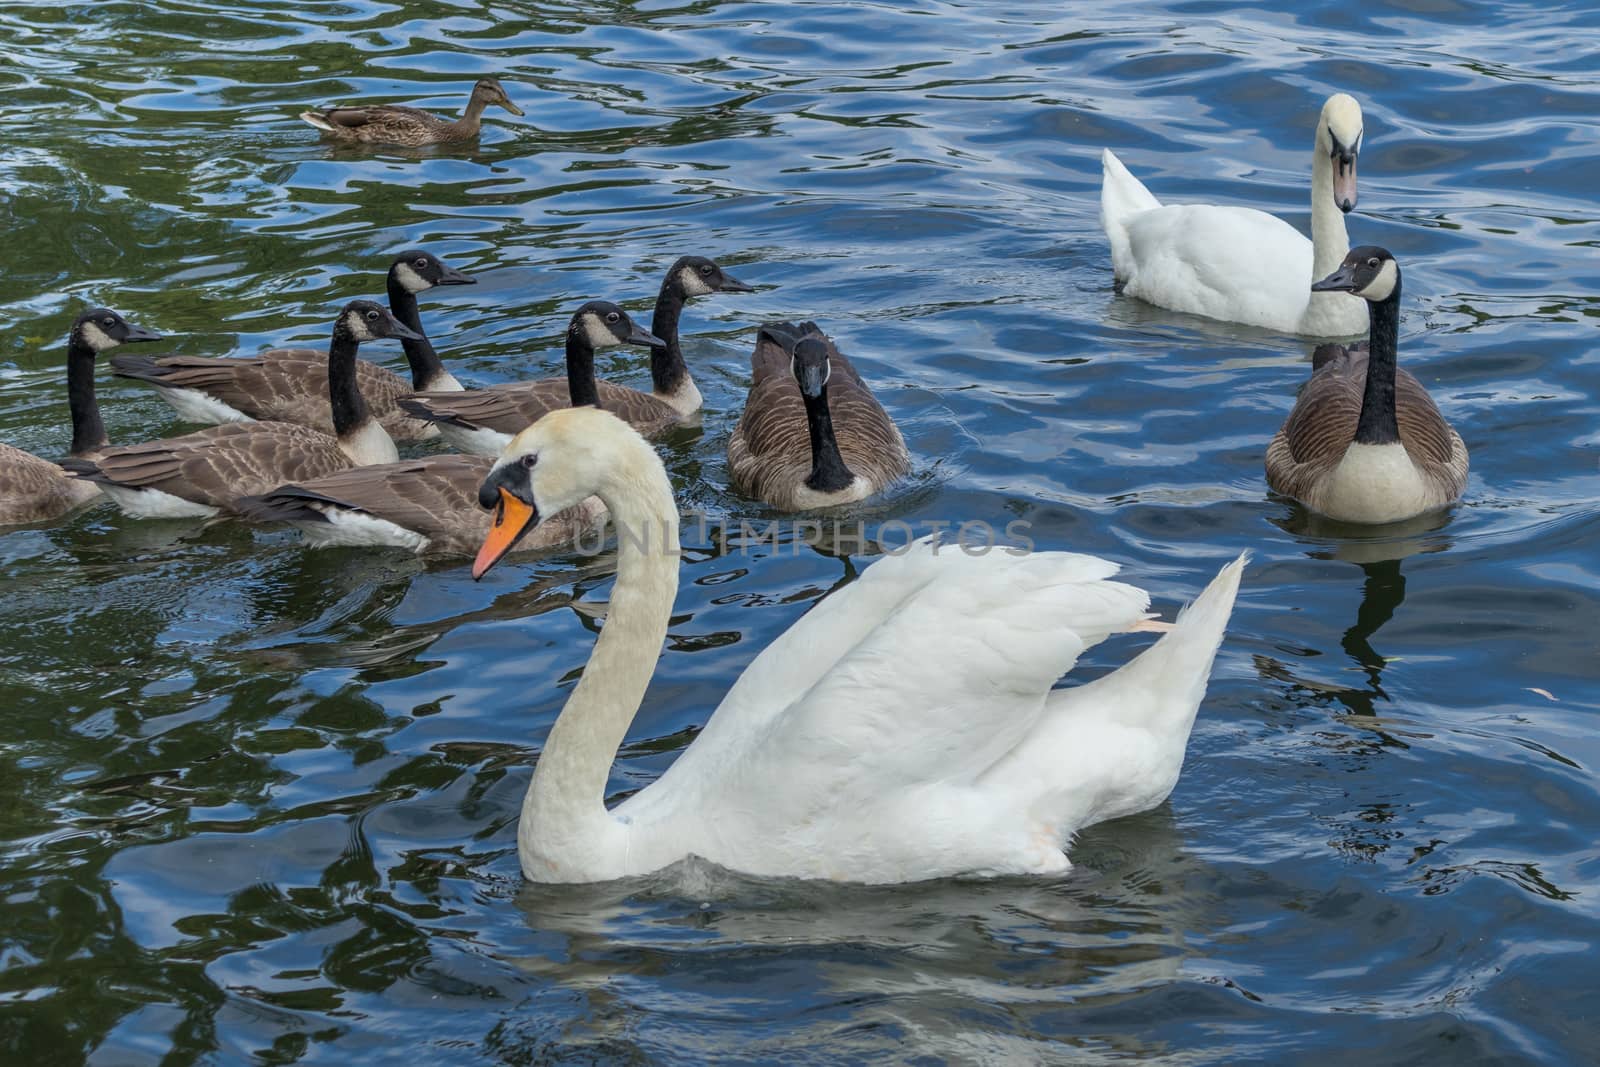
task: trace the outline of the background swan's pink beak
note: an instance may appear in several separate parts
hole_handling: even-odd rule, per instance
[[[1350,212],[1358,202],[1356,158],[1352,157],[1347,161],[1336,158],[1333,194],[1336,203],[1343,212]]]

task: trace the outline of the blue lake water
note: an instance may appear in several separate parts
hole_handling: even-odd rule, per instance
[[[1291,13],[1225,4],[690,3],[126,2],[66,5],[16,0],[1,8],[0,439],[51,456],[67,450],[60,342],[84,301],[107,302],[196,355],[320,341],[341,302],[377,292],[390,254],[420,244],[481,280],[423,298],[423,320],[458,377],[479,384],[552,373],[570,311],[596,296],[645,312],[667,264],[682,253],[711,254],[759,293],[697,300],[684,316],[686,347],[707,413],[663,445],[682,503],[709,520],[690,543],[667,650],[610,783],[619,797],[661,774],[755,652],[865,563],[793,541],[751,548],[721,535],[768,516],[727,492],[722,445],[741,408],[756,323],[813,317],[850,353],[906,434],[916,473],[854,516],[868,522],[1027,521],[1034,542],[1113,557],[1169,613],[1242,548],[1255,553],[1176,792],[1161,808],[1084,833],[1069,878],[862,888],[751,881],[699,864],[616,886],[526,886],[514,850],[517,810],[544,737],[588,654],[611,585],[607,560],[561,557],[504,566],[474,585],[463,566],[381,551],[306,551],[286,532],[124,519],[108,507],[0,536],[0,1044],[12,1063],[785,1062],[1575,1063],[1594,1057],[1600,749],[1600,229],[1594,204],[1600,13],[1585,3],[1310,3]],[[1390,247],[1406,269],[1400,349],[1473,452],[1467,499],[1447,516],[1370,534],[1325,527],[1265,490],[1261,456],[1308,371],[1309,342],[1161,311],[1115,295],[1098,215],[1100,148],[1111,146],[1159,197],[1266,207],[1306,229],[1312,127],[1323,98],[1342,89],[1362,101],[1366,130],[1352,238]],[[479,75],[499,75],[526,118],[491,110],[479,150],[372,153],[326,147],[295,113],[336,99],[387,98],[453,111]],[[157,396],[102,370],[99,387],[111,436],[129,442],[184,430]],[[1080,669],[1102,674],[1142,645],[1130,637],[1095,648]],[[602,356],[602,376],[647,381],[641,350]]]

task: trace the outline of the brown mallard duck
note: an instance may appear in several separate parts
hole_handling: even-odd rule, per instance
[[[349,142],[416,146],[467,141],[478,137],[482,113],[489,105],[497,105],[519,117],[525,113],[512,102],[496,78],[484,78],[477,81],[462,117],[454,121],[447,121],[425,111],[402,105],[383,105],[336,107],[321,111],[304,111],[299,117],[332,139]]]

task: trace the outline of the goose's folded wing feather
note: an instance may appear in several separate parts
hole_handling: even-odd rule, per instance
[[[495,462],[494,457],[467,455],[441,455],[424,459],[346,469],[308,481],[281,486],[262,497],[255,514],[263,518],[317,518],[300,510],[304,504],[322,503],[379,517],[405,528],[432,537],[464,527],[481,537],[488,529],[491,516],[478,505],[477,490]]]
[[[167,440],[110,449],[92,464],[66,464],[97,482],[136,489],[156,489],[194,502],[228,508],[238,497],[263,493],[283,484],[321,477],[350,466],[350,460],[341,452],[333,438],[303,426],[275,421],[219,425]]]
[[[403,409],[439,422],[512,434],[518,433],[550,411],[572,406],[566,378],[504,384],[477,390],[419,393],[400,405]],[[597,388],[601,406],[646,434],[677,420],[676,412],[652,395],[606,382],[598,382]]]

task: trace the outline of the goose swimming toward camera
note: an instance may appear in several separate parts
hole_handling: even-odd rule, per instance
[[[179,415],[189,421],[212,424],[256,420],[291,422],[330,434],[334,432],[328,400],[328,352],[313,348],[272,349],[248,358],[114,356],[110,363],[115,374],[153,384]],[[473,284],[475,279],[421,250],[407,250],[394,259],[387,274],[387,292],[391,313],[415,335],[401,341],[413,376],[409,382],[382,366],[362,359],[356,362],[357,384],[371,411],[395,441],[416,441],[438,436],[431,423],[409,417],[397,405],[397,401],[418,391],[459,391],[462,387],[446,369],[422,329],[415,296],[436,286]]]
[[[1470,460],[1460,435],[1447,423],[1420,382],[1396,364],[1401,272],[1391,252],[1371,245],[1352,250],[1337,271],[1312,286],[1320,292],[1351,292],[1365,300],[1370,310],[1370,336],[1367,346],[1322,346],[1317,353],[1312,376],[1301,391],[1292,412],[1269,446],[1266,459],[1267,480],[1271,488],[1334,520],[1367,524],[1396,522],[1442,508],[1461,498]]]
[[[436,421],[443,439],[464,452],[496,456],[512,436],[551,410],[594,401],[578,399],[576,381],[583,381],[582,395],[597,394],[598,405],[612,411],[646,435],[654,435],[699,411],[703,401],[683,358],[679,340],[679,319],[688,298],[715,293],[753,292],[752,287],[728,275],[716,262],[701,256],[684,256],[671,265],[659,291],[650,333],[661,341],[653,344],[651,358],[652,392],[648,393],[594,379],[592,352],[577,351],[578,365],[574,364],[574,332],[568,330],[568,378],[517,382],[445,396],[421,395],[403,402],[404,409],[418,417]]]
[[[210,517],[229,509],[239,497],[263,493],[286,483],[315,478],[355,465],[398,462],[394,442],[372,416],[357,387],[355,369],[357,346],[364,341],[417,336],[377,303],[360,299],[347,305],[336,320],[328,353],[328,395],[335,434],[331,435],[296,424],[268,421],[222,424],[176,438],[104,450],[95,460],[66,460],[64,467],[96,485],[131,517]]]
[[[1051,690],[1087,648],[1147,621],[1148,594],[1110,579],[1119,568],[1106,560],[1066,552],[973,554],[924,541],[866,568],[859,579],[821,601],[753,660],[695,739],[658,780],[609,811],[603,803],[613,760],[650,683],[671,619],[679,565],[678,512],[662,461],[638,433],[605,411],[580,408],[553,412],[516,437],[484,482],[483,497],[498,513],[472,571],[479,578],[529,529],[594,494],[603,499],[619,529],[616,585],[593,653],[546,740],[523,804],[517,837],[522,870],[534,882],[589,882],[646,874],[693,855],[751,875],[890,883],[959,875],[1060,874],[1071,866],[1062,849],[1082,827],[1158,805],[1176,784],[1192,725],[1234,602],[1244,558],[1229,564],[1158,642],[1118,670],[1071,689]]]
[[[805,510],[854,502],[875,494],[909,469],[910,456],[899,430],[869,390],[852,364],[813,322],[767,324],[760,329],[752,360],[753,380],[743,413],[726,446],[732,488],[783,510]]]
[[[1361,333],[1367,318],[1360,302],[1340,293],[1308,291],[1309,283],[1332,272],[1350,248],[1344,217],[1357,203],[1356,166],[1364,129],[1360,105],[1342,92],[1327,99],[1318,120],[1313,158],[1311,242],[1283,220],[1259,210],[1202,204],[1162,205],[1109,150],[1104,150],[1101,221],[1110,244],[1115,279],[1123,293],[1169,309],[1311,336],[1345,336]]]
[[[131,324],[112,310],[97,307],[79,314],[69,334],[67,346],[68,403],[73,433],[69,458],[92,459],[108,444],[95,393],[95,361],[98,354],[123,343],[159,340],[160,335]],[[60,466],[8,445],[0,444],[0,526],[51,520],[92,501],[101,494],[95,486],[75,478]]]
[[[415,108],[399,105],[341,106],[320,111],[310,110],[300,113],[299,117],[329,137],[339,141],[407,146],[462,142],[479,137],[482,113],[491,105],[498,106],[519,117],[525,113],[512,102],[499,81],[493,77],[477,80],[465,111],[460,119],[449,121]]]

